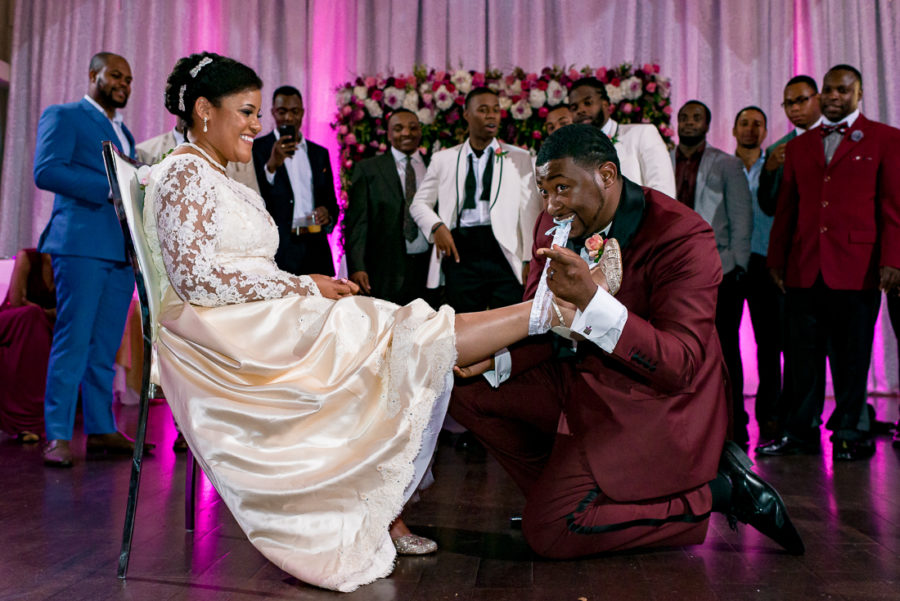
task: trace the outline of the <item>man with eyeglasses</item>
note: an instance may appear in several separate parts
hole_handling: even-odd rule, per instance
[[[789,80],[785,87],[782,106],[794,129],[766,149],[766,162],[759,181],[758,202],[763,211],[770,216],[775,214],[775,204],[785,162],[787,142],[819,125],[822,119],[817,82],[807,75],[797,75]]]

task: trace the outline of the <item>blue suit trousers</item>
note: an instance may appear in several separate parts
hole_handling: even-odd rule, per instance
[[[112,390],[115,356],[120,345],[135,284],[132,269],[128,263],[70,255],[52,255],[52,262],[57,294],[57,315],[48,367],[45,406],[46,435],[48,440],[71,440],[73,431],[79,387],[82,395],[85,434],[102,434],[116,432],[116,424],[112,409]]]

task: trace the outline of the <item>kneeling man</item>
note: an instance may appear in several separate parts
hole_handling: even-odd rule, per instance
[[[546,140],[537,157],[537,182],[546,208],[534,230],[534,259],[526,288],[526,298],[534,296],[545,262],[549,261],[548,284],[556,297],[575,304],[579,310],[570,326],[578,341],[574,345],[562,338],[524,343],[496,362],[495,378],[507,380],[494,390],[483,380],[454,388],[450,413],[479,438],[517,482],[527,498],[521,527],[533,550],[547,557],[570,558],[606,551],[641,547],[703,543],[712,510],[755,527],[794,554],[803,553],[803,544],[777,492],[749,469],[751,462],[735,444],[724,442],[727,423],[724,364],[715,329],[716,295],[723,274],[712,229],[695,212],[660,192],[639,186],[621,176],[616,152],[610,140],[593,126],[576,124],[558,130]],[[617,239],[622,248],[621,287],[614,297],[593,280],[583,243],[595,233]],[[568,248],[550,247],[553,219],[573,218]]]

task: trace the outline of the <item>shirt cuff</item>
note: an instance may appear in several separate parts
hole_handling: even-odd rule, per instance
[[[504,348],[494,354],[494,362],[495,366],[493,370],[484,372],[483,376],[493,388],[498,388],[500,384],[508,380],[511,374],[511,356],[508,349]]]
[[[597,291],[584,311],[577,311],[571,327],[572,331],[586,338],[608,353],[612,353],[621,335],[628,316],[627,308],[606,291],[598,286]]]
[[[270,185],[274,185],[275,173],[270,173],[266,165],[264,165],[263,168],[267,181]]]

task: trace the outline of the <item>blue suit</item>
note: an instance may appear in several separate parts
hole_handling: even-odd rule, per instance
[[[82,394],[85,434],[102,434],[117,431],[111,403],[115,355],[120,343],[134,286],[133,273],[126,259],[124,241],[115,211],[109,199],[109,187],[102,156],[102,142],[109,139],[118,147],[119,139],[109,119],[84,98],[79,102],[49,106],[39,120],[33,176],[38,187],[55,193],[52,215],[40,238],[38,250],[51,254],[57,293],[57,317],[49,362],[45,400],[46,435],[48,440],[71,440],[79,388]],[[134,156],[134,138],[123,126]]]

